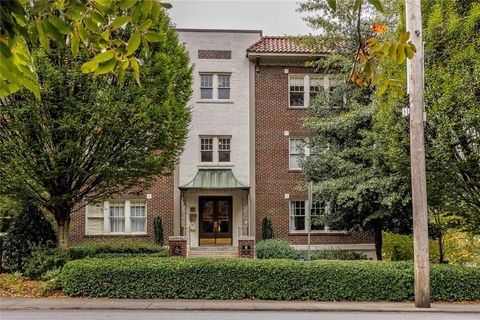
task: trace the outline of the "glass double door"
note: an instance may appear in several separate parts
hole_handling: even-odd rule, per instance
[[[199,197],[199,241],[200,245],[232,245],[232,197],[216,197],[210,196],[208,197]]]

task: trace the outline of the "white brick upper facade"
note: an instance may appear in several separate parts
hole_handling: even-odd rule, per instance
[[[189,133],[185,148],[180,160],[179,169],[179,186],[185,185],[193,179],[200,168],[231,168],[235,176],[243,185],[250,186],[250,86],[249,82],[250,63],[246,55],[246,49],[261,38],[261,32],[244,31],[192,30],[179,30],[180,42],[184,43],[189,53],[191,61],[194,67],[193,74],[193,94],[190,103],[192,110],[192,119]],[[212,136],[231,137],[231,161],[219,163],[214,154],[214,161],[210,163],[202,163],[200,159],[200,136]],[[216,93],[217,83],[216,77],[213,78],[213,99],[202,100],[200,92],[200,73],[219,74],[230,74],[230,99],[219,100]],[[198,50],[212,50],[231,51],[231,59],[199,59]]]

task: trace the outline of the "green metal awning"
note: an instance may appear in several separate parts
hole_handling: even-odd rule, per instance
[[[188,183],[178,188],[182,189],[249,189],[249,187],[244,185],[237,180],[233,173],[231,169],[199,169],[196,175],[193,180]]]

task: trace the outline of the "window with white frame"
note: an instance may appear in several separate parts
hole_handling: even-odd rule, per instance
[[[86,214],[87,234],[97,235],[104,233],[104,206],[103,202],[96,202],[89,204],[86,208]]]
[[[230,162],[230,138],[218,138],[218,161],[221,162]]]
[[[321,221],[322,218],[325,214],[325,202],[321,201],[315,201],[312,203],[311,214],[311,230],[314,230],[318,231],[323,230],[325,229],[325,225],[326,224]]]
[[[299,163],[299,161],[301,154],[301,147],[303,146],[302,139],[296,138],[290,138],[289,141],[289,169],[292,170],[301,170]]]
[[[328,81],[326,81],[327,77],[316,75],[289,75],[289,106],[293,108],[307,108],[311,102],[321,90],[326,90],[328,87]]]
[[[147,230],[146,219],[147,206],[145,200],[115,200],[113,201],[98,202],[90,204],[86,207],[86,226],[85,231],[87,235],[116,234],[146,234]]]
[[[123,202],[111,202],[109,208],[110,229],[110,233],[125,233],[125,203]]]
[[[130,223],[131,232],[145,232],[146,228],[146,206],[145,202],[137,201],[132,201],[130,207],[130,218],[131,222]]]
[[[200,98],[203,100],[230,100],[231,96],[231,74],[225,73],[200,73]]]
[[[217,76],[218,80],[218,99],[230,99],[230,75],[223,74]]]
[[[200,77],[200,85],[201,99],[213,99],[213,74],[201,74]]]
[[[304,92],[305,94],[304,85],[304,77],[302,76],[292,76],[289,80],[289,94],[290,104],[288,104],[292,107],[304,107],[305,105],[305,101]]]
[[[202,163],[207,162],[214,163],[218,163],[222,162],[227,163],[231,161],[231,137],[225,136],[216,136],[212,137],[200,137],[200,160]]]
[[[290,232],[307,232],[307,219],[306,215],[307,205],[307,201],[301,200],[297,200],[293,201],[290,201]],[[320,231],[329,230],[321,220],[321,219],[325,214],[326,207],[324,202],[316,201],[312,204],[310,220],[312,231]]]
[[[306,202],[304,201],[290,201],[290,230],[293,231],[305,231],[306,229],[306,218],[305,213],[306,208],[305,206]]]
[[[200,139],[200,144],[201,162],[213,162],[213,138],[211,137],[203,137],[201,138]]]

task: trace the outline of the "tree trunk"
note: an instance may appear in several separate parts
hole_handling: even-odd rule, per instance
[[[69,216],[64,219],[63,219],[56,217],[58,234],[59,246],[59,247],[64,249],[68,248],[69,244],[69,234],[70,220],[70,216],[68,215]]]
[[[382,225],[379,223],[374,225],[374,235],[375,247],[376,259],[378,260],[382,260],[382,246],[383,242],[382,235]]]
[[[441,229],[438,236],[438,240],[439,256],[439,263],[444,263],[444,259],[443,244],[443,233]]]

